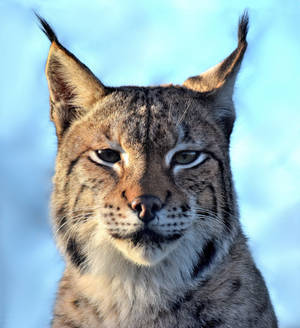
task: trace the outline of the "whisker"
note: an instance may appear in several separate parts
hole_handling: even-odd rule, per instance
[[[196,212],[200,211],[204,213],[205,214],[197,213],[198,217],[205,219],[205,218],[210,217],[216,220],[220,223],[224,225],[225,225],[224,219],[221,217],[215,212],[208,209],[203,208],[197,205]],[[224,213],[228,214],[230,218],[236,218],[236,215],[228,211],[224,210],[223,209],[223,213]]]
[[[183,120],[186,115],[186,114],[190,108],[191,107],[190,104],[188,104],[181,116],[176,123],[176,127],[178,127],[178,126]]]
[[[56,231],[57,234],[60,230],[61,230],[70,222],[71,222],[73,226],[75,222],[82,223],[86,222],[81,220],[87,216],[90,216],[95,213],[93,212],[86,212],[80,215],[74,216],[69,216],[67,215],[63,217],[59,218],[61,222],[62,221],[65,219],[68,219],[61,225],[59,227]]]

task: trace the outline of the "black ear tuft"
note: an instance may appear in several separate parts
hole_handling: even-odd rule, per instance
[[[243,14],[240,18],[239,20],[238,37],[238,43],[241,44],[247,43],[246,39],[248,31],[249,17],[247,10],[245,10]]]
[[[46,35],[51,42],[54,42],[59,43],[56,35],[54,31],[51,27],[47,22],[47,21],[40,16],[35,12],[35,14],[39,21],[41,25],[41,29]]]

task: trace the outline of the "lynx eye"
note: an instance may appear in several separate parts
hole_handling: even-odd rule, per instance
[[[182,151],[178,152],[174,155],[172,160],[174,164],[181,165],[191,164],[193,162],[198,158],[199,154],[199,152],[195,151]]]
[[[96,151],[97,157],[102,161],[108,163],[115,163],[119,161],[120,161],[121,157],[120,158],[120,154],[118,151],[111,149],[102,149]]]

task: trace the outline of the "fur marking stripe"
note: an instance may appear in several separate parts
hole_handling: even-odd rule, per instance
[[[211,184],[206,187],[206,188],[210,189],[212,193],[213,197],[213,210],[217,215],[217,198],[215,189],[212,184]]]
[[[82,264],[86,261],[86,257],[80,252],[80,248],[77,242],[74,237],[71,237],[68,242],[67,247],[67,251],[70,256],[72,262],[76,267],[80,268]]]
[[[80,159],[81,157],[85,152],[86,151],[84,151],[80,153],[77,158],[76,158],[70,162],[67,172],[67,176],[69,176],[72,172],[74,168]]]
[[[81,155],[79,156],[75,159],[72,161],[71,162],[68,168],[67,172],[67,176],[69,176],[71,174],[74,167],[77,163],[79,160]]]
[[[192,278],[194,279],[199,275],[200,271],[202,271],[211,264],[216,254],[216,248],[214,240],[209,240],[211,241],[208,241],[203,250],[202,253],[199,253],[199,258],[198,262],[195,266],[192,273]]]
[[[213,207],[212,212],[218,215],[217,204],[217,198],[215,189],[212,184],[208,185],[201,191],[203,192],[207,189],[209,189],[211,191],[213,199]],[[204,216],[210,216],[208,212],[204,209],[203,210],[199,210],[198,209],[197,214]],[[205,218],[201,218],[203,217],[200,218],[205,220]]]
[[[230,218],[231,220],[232,211],[229,206],[228,203],[233,204],[232,184],[231,183],[229,178],[229,186],[226,182],[224,175],[224,165],[222,161],[212,153],[208,151],[208,153],[213,159],[217,161],[220,169],[222,184],[221,184],[224,190],[224,194],[226,198],[224,198],[225,205],[224,203],[222,207],[222,214],[224,219],[224,223],[226,226],[228,231],[232,230],[231,229],[231,223]]]
[[[56,220],[57,224],[57,232],[59,233],[63,233],[63,235],[66,231],[66,227],[67,217],[66,212],[67,212],[66,208],[66,204],[63,204],[61,208],[58,209],[55,215]]]
[[[81,185],[80,189],[78,193],[74,202],[73,208],[73,212],[74,211],[76,207],[82,193],[87,187],[86,185]]]

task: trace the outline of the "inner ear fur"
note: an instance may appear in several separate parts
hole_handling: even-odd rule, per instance
[[[249,18],[246,11],[239,19],[238,32],[238,46],[228,57],[218,64],[200,75],[191,77],[186,80],[183,85],[185,87],[204,94],[212,100],[212,108],[213,114],[216,120],[221,126],[227,137],[230,136],[233,126],[235,118],[235,112],[232,98],[235,83],[247,45],[246,37],[247,35]]]
[[[46,75],[48,82],[50,97],[51,115],[51,120],[55,123],[57,135],[59,139],[75,119],[85,114],[93,105],[107,94],[107,89],[84,64],[79,61],[75,56],[60,44],[54,31],[46,21],[37,15],[43,30],[51,42],[49,53],[46,66]]]

